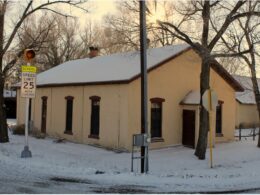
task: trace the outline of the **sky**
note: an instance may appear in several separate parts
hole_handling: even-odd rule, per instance
[[[64,6],[64,10],[65,10],[73,15],[77,16],[78,17],[81,24],[83,27],[86,23],[85,22],[86,19],[90,20],[89,19],[94,22],[102,22],[104,15],[109,14],[116,14],[117,10],[116,6],[116,2],[120,1],[124,1],[122,0],[90,0],[86,3],[84,4],[84,8],[87,8],[89,12],[87,14],[82,12],[78,9],[74,8],[69,8]],[[149,19],[153,22],[155,23],[157,19],[162,19],[164,16],[164,11],[162,10],[163,8],[159,6],[157,6],[157,12],[153,11],[153,16],[149,16]]]
[[[102,20],[102,16],[109,13],[115,13],[116,11],[116,7],[115,0],[91,0],[90,3],[91,4],[93,4],[93,10],[90,10],[90,17],[96,18],[98,20]],[[92,8],[91,6],[90,9]]]
[[[89,19],[94,22],[102,22],[103,16],[110,13],[112,14],[116,13],[116,0],[90,0],[83,6],[87,8],[89,12],[88,13],[84,13],[78,9],[74,8],[68,8],[72,10],[70,10],[69,11],[67,7],[64,7],[65,10],[71,12],[73,16],[74,15],[78,17],[81,24],[84,25],[86,19],[89,20]]]

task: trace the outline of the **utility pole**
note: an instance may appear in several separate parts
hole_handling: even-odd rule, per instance
[[[139,1],[140,9],[140,47],[141,67],[141,134],[145,135],[146,139],[148,134],[147,113],[147,56],[146,54],[147,50],[147,46],[146,25],[146,9],[145,0],[141,0]],[[148,171],[148,146],[142,146],[141,149],[141,173],[147,173]]]

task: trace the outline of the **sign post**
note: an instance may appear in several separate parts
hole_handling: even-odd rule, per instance
[[[216,108],[218,101],[217,94],[211,89],[209,89],[205,91],[202,97],[202,104],[205,109],[209,112],[209,136],[210,154],[210,167],[213,168],[213,137],[212,120],[212,110],[213,112]]]
[[[32,66],[30,66],[30,62],[35,56],[35,52],[32,50],[25,50],[24,56],[26,61],[27,61],[27,66],[22,66],[22,73],[21,92],[21,97],[26,98],[25,111],[25,144],[24,149],[21,154],[21,158],[28,158],[32,157],[32,154],[30,150],[29,151],[28,136],[28,131],[29,111],[29,99],[35,97],[36,81],[36,67]]]

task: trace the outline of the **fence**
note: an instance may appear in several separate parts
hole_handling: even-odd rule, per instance
[[[253,138],[253,141],[255,141],[255,138],[258,134],[259,136],[259,127],[258,123],[256,126],[256,124],[250,125],[240,124],[239,127],[238,131],[238,135],[236,135],[234,136],[239,138],[239,141],[241,141],[241,138],[246,137],[244,138],[251,137]]]

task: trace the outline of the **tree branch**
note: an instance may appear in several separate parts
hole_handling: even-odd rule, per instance
[[[247,54],[251,52],[252,48],[248,49],[250,50],[246,50],[241,52],[231,53],[227,53],[213,54],[212,55],[213,58],[226,57],[240,57],[242,55]]]
[[[228,27],[231,22],[233,21],[232,18],[232,17],[237,11],[246,1],[239,0],[241,1],[238,1],[234,8],[232,10],[227,16],[224,23],[223,24],[218,32],[215,36],[210,43],[208,48],[211,50],[212,50],[218,41],[222,36]]]

